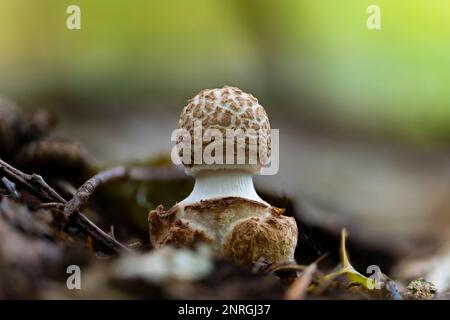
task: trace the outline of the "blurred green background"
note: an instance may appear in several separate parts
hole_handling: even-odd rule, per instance
[[[256,0],[170,0],[166,1],[56,0],[0,0],[0,92],[26,106],[42,104],[58,108],[92,106],[162,106],[178,113],[185,100],[196,94],[200,89],[221,86],[225,84],[236,85],[258,97],[270,113],[282,114],[299,123],[319,123],[364,132],[394,136],[413,142],[432,143],[450,141],[450,0],[349,0],[345,1],[299,0],[266,1]],[[67,8],[71,3],[81,6],[81,30],[66,29]],[[380,5],[382,29],[378,31],[367,30],[367,9],[370,4]]]

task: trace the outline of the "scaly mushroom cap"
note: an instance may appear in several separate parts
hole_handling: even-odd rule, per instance
[[[182,110],[178,126],[179,129],[185,129],[191,137],[191,148],[190,161],[183,160],[183,143],[188,143],[181,138],[177,139],[178,153],[188,174],[194,175],[204,169],[212,170],[233,168],[258,173],[270,157],[271,153],[271,133],[269,120],[265,110],[254,96],[235,87],[225,86],[220,89],[205,89],[188,101],[188,105]],[[223,158],[224,164],[206,164],[203,158],[201,163],[194,163],[194,138],[200,138],[202,150],[211,142],[195,135],[194,129],[196,122],[200,124],[204,134],[209,129],[218,129],[223,136]],[[231,139],[227,133],[227,129],[244,133],[246,142],[239,143],[235,136],[231,136],[234,152],[233,164],[226,163],[226,141]],[[238,162],[237,156],[239,151],[245,152],[245,163]],[[251,153],[257,161],[249,161]],[[252,136],[254,140],[247,138]],[[254,144],[258,145],[254,149]]]

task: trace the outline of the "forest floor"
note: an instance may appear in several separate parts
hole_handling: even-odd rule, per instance
[[[112,113],[106,118],[76,114],[61,117],[56,127],[49,114],[43,111],[27,116],[14,108],[0,106],[0,145],[2,178],[0,203],[0,298],[51,299],[55,298],[244,299],[449,299],[449,291],[439,292],[433,284],[423,279],[398,280],[390,275],[391,269],[407,257],[400,253],[408,249],[419,225],[428,218],[409,212],[412,223],[406,227],[397,220],[405,219],[401,212],[413,208],[417,211],[431,205],[427,201],[405,196],[422,192],[415,184],[416,180],[426,184],[427,192],[440,188],[443,184],[439,170],[446,171],[442,155],[414,156],[416,164],[428,164],[412,177],[413,163],[396,171],[398,159],[382,148],[375,148],[379,162],[373,159],[367,148],[354,149],[354,144],[332,142],[322,138],[295,140],[289,137],[281,150],[292,150],[287,160],[282,160],[281,177],[256,180],[263,198],[275,206],[285,208],[286,214],[296,218],[300,231],[295,264],[268,265],[262,261],[252,269],[215,258],[206,247],[154,249],[150,246],[147,219],[148,211],[163,203],[167,207],[182,199],[192,188],[193,181],[170,163],[167,150],[171,147],[172,115],[163,114],[127,117]],[[363,178],[363,164],[373,160],[380,172],[384,170],[389,185],[396,184],[407,187],[403,194],[388,195],[380,191],[379,197],[389,197],[384,203],[376,203],[376,197],[365,199],[372,211],[390,211],[389,198],[404,198],[397,217],[381,231],[379,227],[388,214],[356,220],[353,212],[359,212],[363,202],[349,191],[365,189],[368,194],[379,186]],[[324,184],[326,173],[336,175],[330,168],[343,161],[354,170],[348,181],[349,190],[337,192],[337,185]],[[316,178],[303,174],[292,177],[291,172],[308,172],[315,161]],[[299,155],[306,159],[298,171],[293,168]],[[352,160],[343,156],[343,150],[359,155]],[[318,163],[317,159],[325,155],[330,159]],[[432,237],[422,251],[434,244]],[[427,239],[429,233],[425,232],[418,239]],[[151,140],[144,137],[151,132]],[[103,169],[115,165],[113,170]]]

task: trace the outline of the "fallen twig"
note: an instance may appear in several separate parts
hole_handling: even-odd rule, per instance
[[[68,202],[45,182],[42,177],[36,174],[26,174],[10,165],[4,161],[0,159],[0,175],[6,177],[10,180],[23,187],[43,202],[50,202],[65,204]],[[79,229],[87,234],[111,251],[115,253],[130,252],[130,249],[111,237],[92,222],[80,212],[76,211],[71,220]]]
[[[299,278],[294,281],[285,294],[285,299],[290,300],[303,300],[307,294],[308,288],[311,283],[313,276],[317,269],[317,263],[312,263],[305,269],[303,273]]]
[[[127,168],[127,176],[129,180],[136,181],[161,180],[178,179],[187,179],[188,177],[183,171],[177,167],[163,167],[159,168],[151,167],[137,167],[133,167]]]
[[[315,260],[314,262],[307,266],[297,265],[287,265],[287,267],[293,270],[302,270],[303,272],[301,276],[293,282],[285,294],[285,299],[290,300],[303,300],[306,296],[310,285],[317,270],[318,264],[328,256],[328,253],[324,253]]]
[[[123,166],[118,166],[98,173],[88,180],[79,188],[71,199],[65,205],[64,210],[64,214],[68,220],[79,210],[85,205],[98,187],[107,183],[124,179],[127,179],[135,181],[143,181],[164,179],[187,178],[180,171],[173,168],[161,168],[139,167],[133,167],[127,168]]]
[[[294,263],[289,262],[285,263],[281,262],[283,263],[279,263],[273,264],[264,271],[268,273],[273,273],[282,270],[293,270],[304,271],[309,266],[305,265],[301,265]],[[317,264],[327,257],[329,253],[327,252],[317,258],[317,259],[313,262]]]
[[[120,166],[98,173],[84,183],[76,192],[72,199],[66,203],[63,211],[66,218],[69,219],[83,206],[85,205],[93,193],[99,186],[108,182],[125,178],[127,174],[126,167]]]
[[[57,202],[64,203],[67,201],[61,196],[44,181],[40,175],[34,174],[26,174],[10,165],[4,161],[0,159],[0,174],[15,182],[19,184],[26,189],[31,192],[41,200],[47,202]]]

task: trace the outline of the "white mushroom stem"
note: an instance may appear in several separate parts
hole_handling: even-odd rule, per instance
[[[203,200],[218,199],[228,197],[239,197],[263,203],[269,205],[265,201],[260,198],[254,187],[252,175],[251,173],[243,171],[226,169],[227,170],[205,170],[197,173],[194,187],[192,192],[187,198],[180,202],[180,205],[188,205]]]

